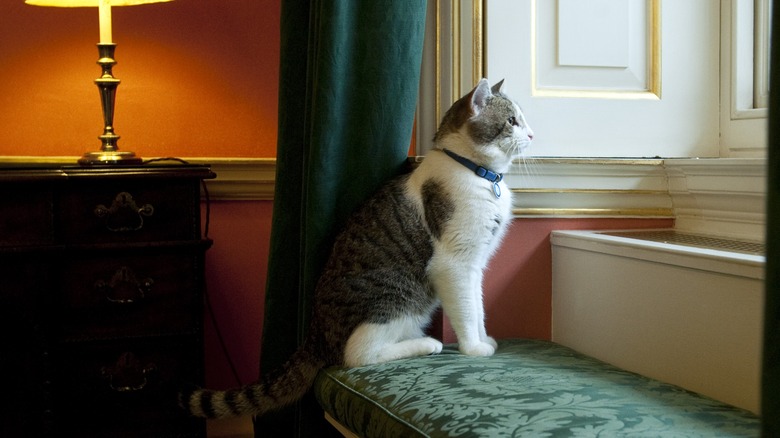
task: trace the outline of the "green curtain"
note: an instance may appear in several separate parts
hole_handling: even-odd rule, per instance
[[[264,374],[282,364],[303,340],[307,329],[314,286],[336,233],[350,213],[383,182],[401,171],[404,166],[410,142],[418,92],[425,19],[426,2],[418,0],[285,0],[282,4],[278,148],[276,182],[260,371]],[[255,436],[324,436],[321,411],[311,397],[291,409],[255,420]]]
[[[767,230],[766,237],[767,246],[766,259],[765,317],[762,389],[762,437],[780,437],[780,258],[780,194],[780,93],[778,89],[780,85],[780,5],[775,4],[773,9],[772,24],[771,59],[771,84],[768,125],[769,129],[768,152]]]

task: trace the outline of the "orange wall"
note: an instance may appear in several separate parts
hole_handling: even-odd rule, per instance
[[[117,44],[114,76],[122,81],[118,88],[114,124],[116,132],[121,136],[120,149],[131,150],[145,158],[160,156],[197,157],[274,157],[276,144],[280,1],[274,0],[180,0],[168,3],[113,8],[113,40]],[[98,91],[93,81],[101,72],[96,64],[99,33],[97,8],[60,8],[28,6],[21,0],[5,0],[0,3],[0,155],[80,156],[84,151],[98,149],[103,126]]]
[[[276,145],[280,2],[273,0],[180,0],[168,3],[113,9],[114,40],[117,44],[115,76],[122,81],[117,93],[115,124],[121,149],[132,150],[146,158],[161,156],[198,157],[276,157]],[[99,74],[95,44],[98,39],[97,10],[90,8],[44,8],[25,5],[22,0],[0,1],[0,155],[76,156],[99,147],[97,137],[102,131],[102,119],[96,86],[92,82]],[[258,373],[272,204],[266,201],[212,202],[210,235],[215,246],[207,253],[207,280],[209,301],[240,380],[245,383],[255,379]],[[615,228],[672,226],[671,221],[612,219],[522,219],[514,222],[505,243],[492,262],[485,281],[488,331],[497,337],[524,336],[546,339],[550,336],[551,277],[549,235],[551,229]],[[206,317],[206,359],[207,385],[226,388],[236,384],[217,338],[214,323]],[[439,326],[446,340],[454,340],[449,328]]]
[[[122,81],[117,90],[114,124],[121,149],[134,151],[144,158],[164,156],[275,158],[276,152],[280,2],[276,0],[179,0],[174,2],[113,9],[113,40],[117,44],[114,76]],[[60,8],[28,6],[21,0],[0,1],[0,156],[79,156],[85,151],[98,149],[103,126],[98,91],[92,80],[99,76],[96,44],[99,38],[97,8]],[[228,349],[244,382],[257,376],[271,210],[271,202],[214,202],[211,210],[213,247],[207,254],[207,281],[210,300]],[[206,366],[208,382],[226,386],[234,383],[211,320],[206,318]]]

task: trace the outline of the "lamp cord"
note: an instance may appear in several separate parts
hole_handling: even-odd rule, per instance
[[[213,307],[209,296],[208,288],[204,281],[204,301],[208,314],[213,326],[221,349],[231,371],[232,376],[238,385],[243,385],[234,362],[228,350]],[[204,238],[209,239],[210,216],[211,212],[210,203],[211,203],[209,191],[205,180],[201,180],[201,186],[205,203]],[[191,164],[183,159],[175,157],[163,157],[146,160],[142,164],[148,164],[156,162],[171,161],[178,162],[187,165]]]

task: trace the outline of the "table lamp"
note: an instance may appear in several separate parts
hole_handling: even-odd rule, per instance
[[[116,45],[112,41],[111,6],[127,6],[172,1],[170,0],[25,0],[26,4],[41,6],[70,7],[98,7],[99,14],[100,41],[97,45],[99,56],[97,63],[102,69],[102,75],[94,81],[99,89],[104,121],[104,127],[103,134],[98,137],[102,143],[99,151],[87,152],[77,161],[81,164],[86,165],[138,164],[143,161],[133,152],[119,150],[117,143],[120,137],[114,133],[113,120],[116,89],[121,81],[112,75],[112,68],[116,63],[114,56]]]

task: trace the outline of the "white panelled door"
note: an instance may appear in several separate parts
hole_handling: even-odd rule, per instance
[[[659,1],[653,0],[488,0],[486,7],[486,74],[493,82],[505,78],[505,89],[519,101],[536,134],[530,154],[537,156],[643,157],[714,157],[719,155],[719,52],[720,1],[714,0]]]

